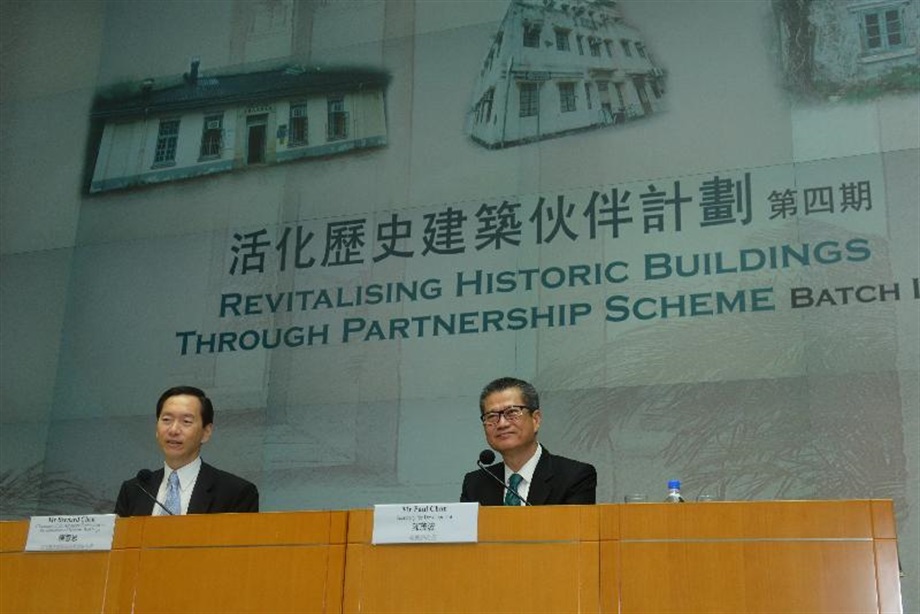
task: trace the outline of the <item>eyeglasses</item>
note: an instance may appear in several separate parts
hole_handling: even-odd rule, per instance
[[[492,411],[481,414],[480,418],[483,424],[487,426],[496,426],[503,416],[508,422],[515,422],[521,418],[525,410],[532,411],[535,409],[527,406],[513,405],[502,410],[496,411]]]

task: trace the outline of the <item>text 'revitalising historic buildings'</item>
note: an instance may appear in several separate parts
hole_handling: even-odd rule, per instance
[[[95,193],[313,157],[325,156],[386,145],[385,91],[390,77],[382,70],[287,67],[275,70],[216,76],[201,76],[197,59],[180,83],[157,89],[149,78],[128,95],[99,96],[91,115],[98,141],[91,160],[92,176],[88,191]]]
[[[661,110],[664,92],[664,71],[658,67],[640,33],[625,22],[617,3],[611,0],[512,0],[484,61],[474,89],[472,106],[467,119],[467,130],[473,140],[489,148],[500,148],[557,136],[571,132],[617,124],[646,116]]]

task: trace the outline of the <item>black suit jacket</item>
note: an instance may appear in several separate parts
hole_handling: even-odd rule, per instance
[[[202,462],[198,477],[190,498],[188,508],[188,514],[237,512],[259,512],[259,495],[255,485],[239,477]],[[155,503],[140,490],[142,487],[155,498],[164,476],[164,468],[153,472],[148,482],[141,485],[136,478],[125,481],[122,485],[116,502],[115,513],[120,516],[135,516],[152,515]]]
[[[593,465],[551,454],[544,446],[535,471],[527,499],[533,505],[582,504],[594,504],[596,500],[597,472]],[[485,468],[499,480],[493,480],[480,469],[466,474],[464,478],[460,502],[478,502],[482,505],[503,505],[505,489],[500,485],[504,482],[504,464],[500,462]]]

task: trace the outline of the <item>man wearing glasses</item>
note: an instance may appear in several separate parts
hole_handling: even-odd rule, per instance
[[[488,445],[502,456],[503,461],[467,474],[464,478],[461,495],[461,502],[478,502],[482,505],[519,505],[592,504],[596,502],[597,473],[592,465],[552,454],[536,440],[542,418],[538,393],[527,381],[506,377],[492,381],[484,388],[480,396],[480,415]]]

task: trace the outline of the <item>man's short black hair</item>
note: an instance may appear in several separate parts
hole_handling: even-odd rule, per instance
[[[203,427],[213,423],[214,413],[213,404],[204,391],[198,388],[190,386],[176,386],[165,391],[160,397],[157,403],[156,410],[156,417],[159,418],[164,404],[170,397],[182,395],[187,395],[196,397],[200,402]]]
[[[521,393],[522,398],[525,405],[532,410],[540,409],[539,395],[533,385],[523,380],[512,377],[502,377],[494,380],[485,386],[480,394],[479,403],[481,413],[485,412],[484,403],[485,399],[491,394],[513,388],[518,389]]]

